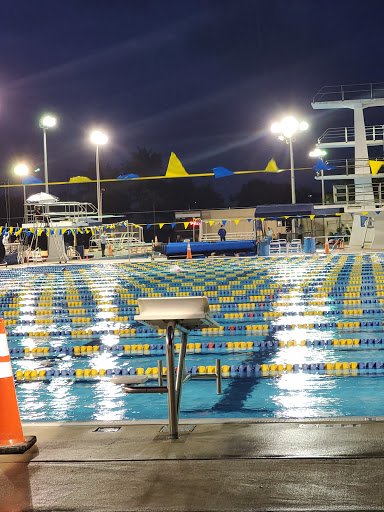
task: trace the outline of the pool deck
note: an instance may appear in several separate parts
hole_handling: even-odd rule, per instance
[[[24,423],[24,434],[37,436],[37,444],[23,455],[0,455],[0,511],[8,511],[202,511],[261,511],[384,510],[384,488],[382,481],[384,470],[384,418],[336,418],[325,419],[278,421],[274,420],[225,422],[213,421],[182,422],[180,438],[172,441],[161,430],[168,422],[52,423]],[[99,426],[120,427],[117,432],[94,432]]]

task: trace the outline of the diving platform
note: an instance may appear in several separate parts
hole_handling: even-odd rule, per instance
[[[350,148],[355,147],[355,131],[354,127],[340,127],[336,128],[328,128],[318,139],[316,146],[321,149],[342,148]],[[384,125],[374,125],[370,126],[366,126],[365,131],[367,146],[384,146]]]

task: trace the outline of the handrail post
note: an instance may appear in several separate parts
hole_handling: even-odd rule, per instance
[[[162,360],[158,360],[158,384],[159,386],[163,386],[163,369]]]
[[[217,394],[221,394],[222,392],[222,380],[221,365],[221,361],[220,359],[216,359],[216,369],[217,387]]]
[[[177,370],[176,387],[176,399],[177,419],[179,419],[180,406],[181,400],[182,386],[184,381],[185,373],[185,359],[187,343],[187,333],[183,332],[181,334],[181,344],[180,348],[178,366]]]
[[[169,321],[166,330],[166,351],[167,373],[168,402],[169,426],[169,437],[172,439],[178,439],[178,423],[176,403],[175,382],[174,352],[174,343],[175,321]]]

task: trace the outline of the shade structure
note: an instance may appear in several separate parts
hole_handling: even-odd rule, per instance
[[[45,204],[49,204],[54,203],[59,201],[59,198],[55,196],[45,192],[42,192],[34,194],[25,200],[28,203]]]
[[[43,184],[44,182],[38,178],[34,176],[24,176],[22,180],[22,184],[24,185],[33,184]]]
[[[83,176],[77,176],[75,177],[71,177],[69,181],[71,183],[76,183],[91,182],[91,179],[87,177]]]

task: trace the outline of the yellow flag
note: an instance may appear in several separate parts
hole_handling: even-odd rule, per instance
[[[235,219],[234,221],[237,226],[238,224],[240,220],[241,219]]]
[[[37,236],[40,236],[42,232],[42,229],[38,229],[37,234]]]
[[[46,236],[49,237],[51,233],[51,231],[52,230],[48,229],[46,231]]]
[[[265,169],[266,172],[279,172],[279,170],[276,163],[274,159],[272,158],[268,163],[266,168]]]
[[[265,218],[260,218],[261,222],[264,222]]]
[[[315,217],[315,215],[311,215],[309,216],[312,221]]]
[[[288,219],[290,217],[288,216],[284,216],[285,219]]]
[[[212,226],[213,225],[215,221],[209,221],[209,226]]]
[[[184,228],[187,229],[189,225],[189,222],[184,222]]]
[[[9,228],[9,233],[12,234],[14,230],[14,228],[12,227]]]
[[[341,213],[337,213],[334,215],[338,216],[341,216]]]
[[[366,212],[362,212],[363,215],[367,215],[368,214],[367,210]]]
[[[369,164],[371,169],[372,175],[375,176],[380,169],[384,163],[383,161],[377,161],[369,160]]]
[[[164,223],[159,223],[159,227],[161,230],[164,225]]]
[[[90,178],[83,176],[77,176],[75,177],[71,177],[69,181],[71,183],[76,183],[89,182],[91,181]]]
[[[176,153],[171,152],[167,170],[165,176],[168,178],[174,178],[178,177],[189,176],[189,175],[185,170],[180,161],[175,154]]]

